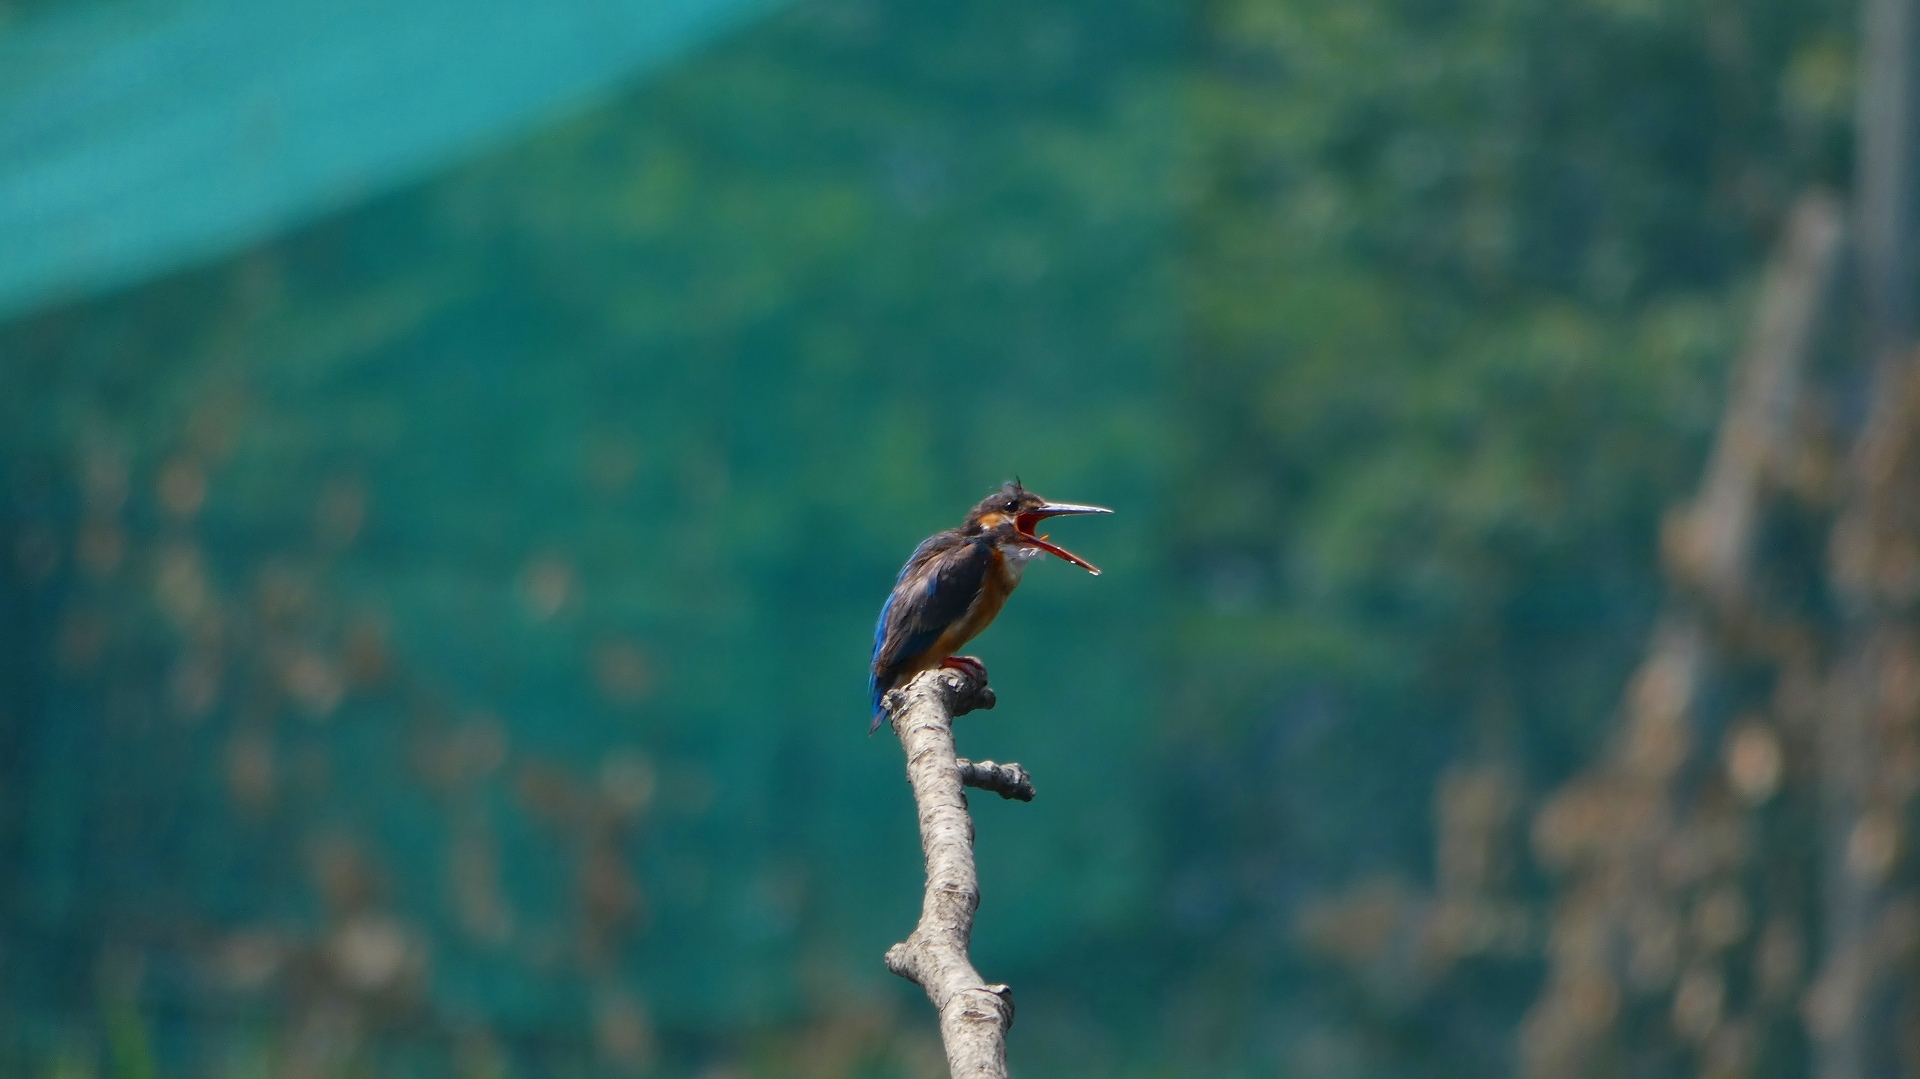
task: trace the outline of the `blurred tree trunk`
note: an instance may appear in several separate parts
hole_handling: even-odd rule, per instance
[[[1549,928],[1547,982],[1523,1029],[1521,1050],[1526,1074],[1556,1077],[1594,1073],[1641,1075],[1692,1053],[1697,1073],[1747,1075],[1767,1029],[1780,1018],[1786,994],[1768,986],[1737,994],[1741,969],[1764,969],[1766,945],[1748,929],[1764,918],[1783,942],[1802,938],[1809,911],[1778,902],[1751,878],[1768,875],[1750,841],[1753,814],[1776,794],[1782,781],[1781,731],[1789,725],[1809,661],[1804,633],[1758,603],[1754,564],[1768,505],[1793,470],[1804,386],[1840,260],[1842,223],[1834,200],[1816,194],[1798,204],[1769,270],[1746,352],[1735,367],[1728,403],[1697,497],[1669,517],[1661,547],[1672,593],[1621,705],[1620,734],[1608,757],[1552,795],[1534,822],[1540,859],[1566,876]],[[1762,690],[1745,702],[1721,689],[1719,674],[1743,654],[1758,652],[1780,669],[1770,701]],[[1713,767],[1718,748],[1727,754],[1728,771]],[[1763,974],[1758,982],[1793,981]]]
[[[1643,1074],[1650,1066],[1718,1077],[1793,1072],[1799,1044],[1819,1079],[1875,1079],[1919,1070],[1920,982],[1913,969],[1920,932],[1920,881],[1907,851],[1920,772],[1920,362],[1914,345],[1916,52],[1920,21],[1914,0],[1868,0],[1864,16],[1853,220],[1858,320],[1851,355],[1826,388],[1829,425],[1846,445],[1837,469],[1817,463],[1836,455],[1790,405],[1810,361],[1838,247],[1837,209],[1803,203],[1761,301],[1753,346],[1741,363],[1699,497],[1671,520],[1664,544],[1673,596],[1624,701],[1620,742],[1612,757],[1556,794],[1536,822],[1541,857],[1567,873],[1548,944],[1549,980],[1524,1032],[1523,1051],[1533,1074]],[[1823,574],[1789,544],[1759,568],[1754,562],[1790,502],[1815,519],[1830,514]],[[1798,576],[1827,598],[1789,600],[1779,582]],[[1818,975],[1805,980],[1799,955],[1811,950]]]
[[[1898,901],[1900,850],[1915,784],[1916,662],[1913,608],[1920,591],[1919,521],[1915,512],[1915,427],[1920,424],[1913,347],[1916,18],[1915,0],[1867,0],[1859,93],[1855,228],[1866,394],[1864,422],[1853,445],[1829,552],[1829,573],[1839,621],[1820,746],[1825,826],[1824,968],[1807,1007],[1820,1079],[1860,1079],[1899,1073],[1900,997],[1913,987],[1900,977],[1900,955],[1911,950],[1911,902]]]

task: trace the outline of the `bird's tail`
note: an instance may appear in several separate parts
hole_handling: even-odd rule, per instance
[[[892,676],[883,676],[876,672],[870,675],[870,694],[873,713],[869,729],[869,736],[877,732],[886,716],[881,702],[884,697],[893,687],[895,680]]]

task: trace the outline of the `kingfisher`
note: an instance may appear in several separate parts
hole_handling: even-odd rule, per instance
[[[870,679],[873,713],[870,736],[883,720],[883,696],[918,673],[938,667],[964,668],[984,680],[985,669],[978,659],[954,654],[990,624],[1021,580],[1026,564],[1042,554],[1051,554],[1098,576],[1100,569],[1033,531],[1040,521],[1056,516],[1112,513],[1106,507],[1052,502],[1025,489],[1017,477],[974,506],[960,526],[937,533],[922,542],[903,566],[876,624]]]

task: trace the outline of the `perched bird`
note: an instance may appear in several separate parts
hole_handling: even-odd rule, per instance
[[[964,668],[984,677],[984,667],[978,660],[954,654],[990,624],[1020,581],[1027,562],[1046,552],[1099,575],[1096,566],[1033,533],[1038,522],[1052,516],[1112,513],[1104,507],[1051,502],[1023,488],[1016,478],[975,506],[960,526],[934,534],[920,544],[902,568],[876,625],[870,680],[873,716],[870,734],[882,723],[882,700],[888,692],[924,670],[945,666]]]

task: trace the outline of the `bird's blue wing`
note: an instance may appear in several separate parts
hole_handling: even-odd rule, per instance
[[[869,685],[872,702],[876,715],[880,708],[880,699],[893,685],[891,678],[902,661],[922,655],[935,644],[946,627],[946,622],[929,622],[912,617],[914,611],[936,598],[940,581],[930,575],[926,580],[915,582],[919,594],[903,598],[898,590],[884,603],[875,634],[875,647]]]
[[[892,687],[901,665],[919,658],[935,645],[947,628],[964,615],[982,589],[992,552],[982,544],[970,542],[953,533],[941,533],[922,543],[902,570],[877,622],[870,678],[870,693],[877,723],[881,699]]]
[[[880,658],[884,650],[890,617],[897,597],[891,593],[882,607],[874,632],[874,644],[869,681],[869,688],[874,714],[874,722],[877,728],[880,707],[880,700],[888,687],[883,687],[880,672]]]

